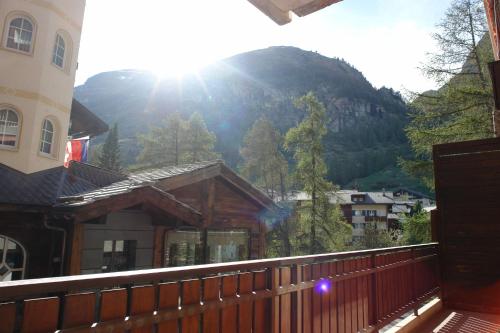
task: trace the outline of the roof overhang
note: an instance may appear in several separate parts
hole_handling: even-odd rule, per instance
[[[298,16],[302,17],[315,12],[330,5],[342,1],[340,0],[247,0],[251,3],[279,25],[283,25],[291,22],[292,16],[292,12]]]
[[[94,201],[91,201],[79,206],[65,207],[61,207],[57,210],[59,214],[68,215],[72,218],[75,223],[83,222],[103,216],[111,213],[131,207],[143,204],[148,204],[165,213],[191,225],[198,226],[202,226],[202,216],[200,212],[189,206],[179,201],[172,195],[152,186],[147,186],[134,189],[128,192],[126,192]]]
[[[68,134],[74,138],[78,138],[88,136],[93,137],[107,132],[109,128],[107,124],[82,104],[75,99],[73,99],[71,110],[71,124],[70,129]]]

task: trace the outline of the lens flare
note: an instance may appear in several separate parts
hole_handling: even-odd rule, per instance
[[[331,285],[329,280],[321,280],[316,284],[315,289],[317,293],[326,293],[330,291]]]

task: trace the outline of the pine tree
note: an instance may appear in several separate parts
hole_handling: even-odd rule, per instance
[[[430,55],[428,63],[422,69],[424,74],[443,86],[437,91],[432,91],[421,94],[415,94],[415,99],[411,105],[412,109],[410,114],[411,122],[406,128],[406,132],[415,156],[414,161],[399,161],[403,168],[408,173],[421,179],[428,187],[433,188],[432,145],[443,143],[484,138],[493,136],[492,116],[493,104],[491,86],[487,69],[487,63],[493,60],[482,0],[454,0],[447,12],[445,17],[438,26],[438,32],[432,36],[439,46],[439,52]]]
[[[138,162],[150,166],[157,166],[180,165],[182,154],[184,150],[184,140],[183,136],[185,132],[186,123],[181,117],[179,113],[172,113],[165,118],[163,126],[151,128],[150,132],[144,135],[138,137],[143,147],[142,151],[138,158]]]
[[[340,233],[345,233],[349,228],[333,210],[329,201],[329,195],[334,189],[333,185],[326,180],[327,167],[323,157],[323,145],[322,140],[327,132],[326,123],[326,111],[324,107],[312,93],[307,94],[295,100],[295,106],[305,112],[305,117],[298,126],[289,130],[286,135],[285,144],[286,149],[292,151],[296,164],[295,174],[298,181],[303,187],[303,189],[312,199],[300,208],[299,217],[303,229],[308,229],[303,233],[309,235],[308,251],[312,254],[327,250],[334,250],[333,246]],[[333,228],[337,223],[343,228]]]
[[[102,146],[101,151],[98,157],[98,166],[110,170],[120,172],[121,170],[120,154],[120,150],[118,138],[118,126],[116,122],[113,127],[109,132],[107,138]]]
[[[185,130],[181,138],[182,138],[183,144],[182,161],[186,163],[192,163],[217,159],[219,155],[213,150],[216,142],[216,135],[208,130],[202,115],[195,111],[191,116],[186,125]]]
[[[271,198],[275,198],[278,192],[283,200],[286,194],[286,187],[288,172],[288,163],[280,149],[283,140],[280,134],[266,118],[259,118],[253,125],[246,135],[244,141],[244,145],[240,152],[244,160],[241,169],[244,176],[257,185],[265,190]]]

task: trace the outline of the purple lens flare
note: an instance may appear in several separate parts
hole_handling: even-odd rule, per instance
[[[320,280],[316,285],[314,289],[315,289],[316,292],[321,294],[329,292],[329,291],[331,288],[331,282],[328,280]]]

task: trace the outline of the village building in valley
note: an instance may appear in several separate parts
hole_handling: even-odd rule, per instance
[[[85,1],[34,1],[2,0],[0,4],[0,25],[3,29],[0,50],[0,242],[0,281],[66,275],[221,262],[261,258],[265,249],[264,215],[275,208],[273,201],[219,161],[168,167],[125,175],[75,161],[64,164],[67,137],[74,139],[102,134],[108,130],[108,126],[72,97]]]

